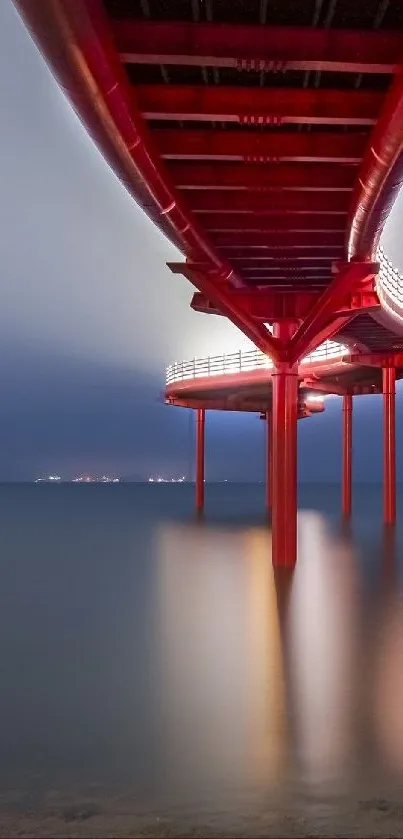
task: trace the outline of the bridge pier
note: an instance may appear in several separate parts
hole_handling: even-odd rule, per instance
[[[203,511],[204,507],[204,495],[205,485],[204,481],[205,477],[205,408],[198,408],[197,411],[196,434],[196,510],[199,512]]]
[[[343,415],[342,430],[342,512],[344,517],[348,519],[351,515],[352,503],[352,429],[353,407],[353,399],[352,394],[345,394],[343,397],[342,411]]]
[[[273,425],[272,420],[272,413],[269,409],[266,413],[266,506],[268,511],[270,511],[272,507],[272,500],[273,494],[272,490],[273,476],[273,448],[272,429]]]
[[[273,442],[272,451],[273,474],[272,493],[272,558],[274,567],[295,567],[297,555],[297,425],[298,403],[298,371],[296,366],[292,366],[287,363],[279,363],[272,372],[273,406],[272,414],[273,428],[272,438]]]
[[[392,526],[396,520],[396,444],[395,421],[395,394],[396,372],[394,367],[385,367],[382,371],[383,409],[383,437],[384,441],[383,456],[383,478],[384,500],[384,523]]]

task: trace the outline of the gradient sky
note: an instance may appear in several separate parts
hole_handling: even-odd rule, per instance
[[[0,248],[2,279],[0,286],[0,479],[28,479],[53,470],[68,476],[77,471],[107,471],[145,476],[151,473],[181,474],[188,471],[190,444],[188,412],[161,404],[165,365],[171,360],[249,347],[249,341],[224,319],[195,314],[189,307],[192,289],[185,279],[171,274],[164,263],[181,257],[126,193],[93,145],[51,75],[9,0],[0,0],[0,108],[3,115],[0,145]],[[213,479],[260,479],[264,473],[263,424],[254,416],[211,413],[207,421],[207,476]],[[340,400],[330,399],[325,414],[300,424],[300,479],[338,480],[340,469]],[[379,480],[381,475],[381,407],[379,397],[355,399],[355,475],[358,480]],[[403,268],[403,237],[397,233],[403,209],[403,200],[399,198],[385,232],[385,247],[397,266]],[[399,475],[403,481],[403,452],[398,452]],[[398,396],[398,423],[403,421],[403,404]]]

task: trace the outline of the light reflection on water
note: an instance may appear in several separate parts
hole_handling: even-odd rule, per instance
[[[397,579],[391,538],[385,538],[379,571],[379,587],[370,595],[362,578],[362,566],[351,541],[331,533],[322,514],[303,511],[299,518],[299,560],[294,573],[273,570],[270,558],[270,532],[264,527],[244,528],[235,532],[224,527],[162,525],[158,535],[156,597],[158,664],[158,694],[162,700],[160,733],[168,779],[175,777],[182,790],[186,783],[253,785],[274,790],[295,782],[308,788],[347,792],[354,781],[382,771],[403,770],[403,603],[391,582]]]
[[[107,490],[78,494],[59,488],[54,495],[19,496],[18,505],[3,498],[0,574],[0,651],[4,682],[0,697],[0,738],[4,747],[1,772],[30,770],[45,783],[64,774],[96,783],[103,776],[118,783],[123,775],[140,794],[145,787],[157,797],[171,793],[182,800],[212,792],[218,797],[226,790],[278,792],[293,788],[346,792],[366,777],[397,776],[403,771],[403,607],[399,578],[398,547],[390,533],[375,532],[370,515],[357,522],[370,541],[342,529],[325,512],[305,510],[299,515],[299,561],[294,573],[272,570],[270,528],[264,524],[179,521],[172,511],[164,517],[135,490],[123,488],[113,495]]]

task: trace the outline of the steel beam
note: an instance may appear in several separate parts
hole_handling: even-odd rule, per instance
[[[319,244],[315,245],[309,244],[297,245],[293,241],[280,244],[269,244],[243,243],[223,245],[221,249],[233,263],[256,260],[256,261],[272,259],[285,264],[287,260],[304,259],[308,258],[313,261],[317,259],[324,260],[330,260],[341,259],[344,252],[344,245],[338,245]]]
[[[222,278],[212,276],[192,268],[191,264],[183,263],[168,263],[168,267],[175,273],[182,274],[224,314],[260,349],[274,358],[278,358],[279,342],[271,336],[263,324],[256,322],[231,292],[228,286]]]
[[[384,94],[365,90],[337,90],[317,88],[305,89],[262,87],[183,85],[136,85],[134,91],[138,105],[144,118],[151,120],[206,121],[214,121],[252,125],[305,124],[350,125],[362,126],[373,125],[378,115]]]
[[[293,293],[278,291],[274,292],[259,290],[240,290],[236,292],[236,298],[249,315],[264,322],[287,320],[300,321],[305,317],[315,301],[319,296],[320,292],[310,291],[304,291],[297,293]],[[206,313],[221,314],[219,310],[202,294],[196,293],[192,297],[191,306],[194,310]]]
[[[201,512],[204,508],[205,468],[205,408],[198,408],[197,411],[196,438],[196,511]]]
[[[346,263],[338,266],[338,272],[333,280],[321,297],[314,305],[310,313],[291,340],[289,351],[290,361],[296,362],[303,356],[309,353],[324,340],[324,333],[328,339],[339,327],[332,332],[333,326],[337,325],[333,318],[335,313],[343,303],[346,295],[359,289],[360,284],[377,274],[379,266],[375,263],[357,263]]]
[[[383,370],[382,382],[383,386],[383,426],[384,448],[383,456],[384,458],[383,468],[384,490],[384,523],[390,525],[394,525],[396,518],[396,441],[395,418],[395,392],[396,372],[394,367],[385,367]]]
[[[337,256],[337,249],[343,248],[344,238],[344,233],[337,231],[333,232],[321,233],[306,231],[291,234],[287,231],[278,231],[256,232],[244,230],[245,231],[234,231],[230,233],[214,235],[214,241],[217,247],[225,249],[232,246],[236,248],[248,246],[259,246],[263,248],[267,248],[271,246],[282,247],[299,247],[304,246],[309,249],[317,247],[328,248],[335,246]]]
[[[296,367],[281,364],[272,371],[273,463],[272,528],[272,557],[274,566],[294,568],[297,557],[297,425],[298,403],[298,372]],[[279,338],[284,334],[282,328],[278,333]]]
[[[347,248],[348,259],[367,259],[375,257],[377,246],[386,220],[403,183],[402,157],[403,153],[403,66],[401,57],[399,70],[386,96],[381,114],[372,132],[360,169],[351,203],[349,216]]]
[[[352,499],[352,422],[353,400],[352,395],[348,393],[343,396],[342,409],[343,414],[342,437],[342,511],[345,518],[351,517]]]
[[[388,353],[382,352],[376,353],[358,353],[351,356],[351,361],[358,364],[365,366],[382,368],[393,367],[403,367],[403,352],[390,352]]]
[[[272,506],[272,502],[273,462],[273,452],[272,429],[272,414],[269,409],[266,413],[266,420],[265,424],[266,428],[266,506],[268,511],[270,511]]]
[[[261,214],[257,212],[249,214],[225,214],[213,211],[202,215],[202,221],[205,228],[209,233],[229,233],[233,231],[249,232],[286,231],[290,233],[310,232],[319,233],[334,232],[344,234],[346,229],[345,216],[322,213],[323,214],[295,214],[291,212],[276,214]]]
[[[155,141],[162,158],[170,160],[206,160],[210,159],[227,160],[245,160],[249,162],[263,163],[275,160],[293,162],[305,162],[359,164],[368,141],[368,134],[362,131],[346,132],[293,132],[278,130],[273,132],[257,130],[240,131],[230,130],[209,130],[162,128],[152,131]]]
[[[401,60],[402,52],[401,32],[347,30],[327,28],[266,26],[217,23],[193,23],[174,21],[146,21],[126,18],[112,21],[112,29],[116,45],[122,60],[129,63],[164,64],[196,66],[233,67],[241,69],[274,71],[279,70],[307,70],[352,73],[393,73]]]
[[[335,205],[337,210],[341,203],[341,212],[345,212],[348,207],[349,194],[343,198],[330,195],[332,191],[349,193],[354,185],[357,173],[356,167],[351,165],[316,164],[280,163],[241,163],[181,162],[171,161],[169,165],[170,172],[177,187],[182,190],[213,191],[213,196],[206,195],[188,196],[195,208],[203,209],[203,201],[206,201],[206,211],[213,209],[212,201],[217,209],[221,206],[230,208],[233,200],[249,205],[249,192],[253,191],[259,193],[253,197],[261,201],[262,207],[278,204],[279,200],[292,200],[292,196],[282,196],[282,192],[296,191],[313,192],[310,204],[310,196],[305,196],[309,212],[314,211],[316,206],[318,213],[322,210],[321,200],[329,209]],[[236,191],[236,195],[224,196],[222,191]],[[265,191],[275,191],[275,195],[271,197],[264,194]],[[244,197],[238,193],[242,191],[248,192]],[[220,195],[215,194],[220,191]]]

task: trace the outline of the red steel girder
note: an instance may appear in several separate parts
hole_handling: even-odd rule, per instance
[[[403,63],[387,94],[382,112],[373,131],[362,162],[352,198],[349,215],[349,235],[347,245],[348,258],[374,258],[381,233],[394,201],[403,183]]]
[[[234,244],[231,240],[230,244],[221,246],[221,250],[227,252],[236,260],[237,258],[246,259],[262,258],[266,259],[272,257],[279,260],[290,258],[309,257],[315,258],[320,257],[336,258],[333,254],[344,253],[344,245],[317,244],[315,245],[308,243],[297,245],[293,241],[279,244],[269,244],[265,243],[261,244],[252,243]]]
[[[271,71],[293,69],[361,73],[392,73],[401,60],[402,52],[402,36],[400,32],[347,30],[288,26],[284,27],[214,23],[193,23],[173,21],[146,21],[125,19],[112,21],[112,27],[117,47],[123,61],[131,63],[164,64],[229,67]]]
[[[257,268],[264,267],[272,267],[277,265],[285,267],[296,268],[306,265],[319,266],[319,265],[328,264],[330,269],[331,262],[334,258],[334,249],[324,249],[319,250],[315,249],[313,253],[307,253],[305,249],[278,249],[270,248],[266,250],[259,248],[253,248],[249,249],[231,249],[231,262],[237,263],[237,268],[241,269],[248,266]],[[343,252],[342,247],[339,252]]]
[[[271,289],[257,291],[253,289],[236,289],[232,293],[240,305],[254,318],[268,322],[275,322],[283,319],[287,320],[300,321],[304,319],[321,296],[323,290],[315,290],[310,287],[305,289],[279,290],[274,293]],[[375,292],[355,292],[346,295],[341,304],[340,308],[334,313],[336,317],[355,315],[360,311],[368,311],[380,307],[379,298]],[[197,311],[218,315],[222,314],[203,293],[198,292],[193,295],[191,307]],[[361,354],[346,357],[346,361],[364,366],[367,359],[373,360],[374,356]],[[370,366],[383,366],[385,361],[391,363],[392,355],[379,354],[375,356],[376,363]],[[397,362],[397,366],[403,366],[403,353],[399,354],[394,353],[392,358]]]
[[[186,192],[186,197],[193,211],[199,215],[213,212],[228,215],[248,215],[256,213],[266,214],[268,216],[281,213],[285,214],[289,213],[317,215],[327,214],[346,218],[351,192],[333,192],[265,191],[212,191],[194,190]]]
[[[274,359],[278,357],[279,347],[279,342],[271,336],[263,324],[257,323],[245,310],[233,295],[229,287],[212,274],[208,274],[196,269],[189,263],[167,263],[173,273],[183,274],[201,292],[246,335],[251,339],[254,344],[264,352],[271,355]]]
[[[364,366],[384,368],[399,367],[403,367],[403,352],[393,352],[389,353],[358,353],[351,356],[351,362]]]
[[[277,163],[257,164],[240,163],[182,162],[173,161],[168,165],[171,175],[177,187],[182,190],[217,191],[227,190],[232,192],[236,190],[263,192],[262,201],[267,201],[264,190],[276,190],[276,201],[279,196],[279,191],[295,191],[314,192],[319,203],[322,197],[317,193],[322,193],[325,198],[330,191],[350,192],[354,185],[357,175],[357,165],[316,163],[311,165],[294,163]],[[238,194],[229,196],[231,200],[247,200],[246,196]],[[198,199],[214,200],[209,194],[198,196]],[[218,200],[226,201],[227,195],[215,195]],[[344,197],[340,201],[347,201]]]
[[[197,409],[196,432],[196,508],[199,512],[204,508],[205,470],[205,409],[200,407]]]
[[[295,263],[296,267],[291,267],[286,263],[285,265],[279,264],[273,262],[265,266],[251,264],[253,265],[246,264],[242,270],[242,275],[254,275],[258,273],[263,273],[268,276],[275,275],[292,278],[301,274],[305,276],[322,276],[328,272],[329,276],[331,273],[331,263],[327,266],[320,263],[307,266],[300,262]]]
[[[331,259],[328,257],[316,259],[307,257],[293,260],[290,259],[278,261],[272,258],[264,258],[248,260],[247,258],[240,260],[232,260],[237,262],[237,269],[241,271],[246,271],[249,273],[255,273],[259,271],[276,271],[281,270],[286,273],[308,270],[318,270],[331,272]]]
[[[383,474],[384,484],[383,488],[384,504],[384,523],[390,525],[395,524],[396,516],[396,373],[394,367],[385,367],[382,372],[383,408],[383,436],[384,440],[383,463]]]
[[[342,321],[338,324],[333,315],[341,306],[347,294],[359,289],[359,285],[378,273],[379,267],[377,263],[362,263],[357,262],[338,265],[338,272],[332,282],[314,305],[310,313],[291,339],[289,347],[289,356],[292,363],[298,361],[302,356],[306,355],[322,342],[336,333],[343,325]]]
[[[359,90],[300,89],[265,87],[241,87],[193,85],[162,85],[136,85],[135,92],[138,106],[145,118],[152,120],[213,121],[268,125],[272,124],[295,123],[342,125],[372,125],[376,120],[384,95],[375,91]]]
[[[347,518],[351,516],[352,500],[352,441],[353,407],[353,398],[351,393],[344,395],[343,399],[342,450],[342,509],[343,515]]]
[[[290,233],[287,231],[277,231],[257,232],[242,230],[234,230],[233,233],[221,234],[214,235],[214,241],[217,247],[226,248],[231,245],[237,248],[244,247],[248,245],[265,247],[277,245],[287,247],[297,247],[304,246],[308,248],[317,246],[326,247],[338,246],[343,247],[345,236],[344,232],[338,232],[316,233],[307,231],[298,233]]]
[[[320,292],[310,291],[305,291],[294,294],[281,292],[245,290],[236,290],[236,298],[251,317],[266,322],[284,320],[291,320],[299,321],[305,317],[314,303],[319,298]],[[194,293],[190,306],[196,311],[214,314],[221,314],[202,293]]]
[[[203,394],[202,396],[182,393],[180,397],[171,394],[172,390],[172,385],[166,390],[166,404],[173,406],[193,409],[198,410],[202,404],[205,410],[212,410],[242,412],[260,413],[266,410],[269,397],[259,399],[257,398],[253,401],[243,398],[242,393],[235,400],[224,397],[214,399],[210,394]]]
[[[299,162],[346,163],[357,164],[361,161],[368,139],[368,134],[362,131],[346,132],[290,132],[279,130],[271,131],[251,130],[208,130],[165,128],[153,130],[153,136],[162,157],[169,160],[192,159],[248,160],[247,162],[261,162],[283,160]]]
[[[344,396],[347,391],[347,387],[327,379],[323,380],[306,377],[301,381],[301,387],[305,387],[324,394],[331,394]]]
[[[113,169],[133,197],[176,246],[188,254],[209,259],[224,276],[230,276],[232,270],[218,255],[196,217],[188,211],[188,206],[175,188],[153,142],[152,135],[136,106],[133,91],[116,49],[109,20],[102,0],[20,0],[14,1],[59,82],[68,95],[76,111]],[[232,281],[235,285],[239,281],[232,272]]]
[[[321,290],[325,289],[329,281],[329,277],[317,278],[295,277],[293,280],[281,277],[274,277],[258,276],[253,278],[244,277],[245,285],[250,288],[264,287],[272,291],[276,290],[283,291],[294,291],[307,289]]]
[[[226,216],[222,213],[211,212],[202,216],[203,225],[208,232],[215,233],[229,233],[233,231],[267,232],[274,231],[303,232],[308,231],[318,233],[336,232],[344,234],[346,228],[344,216],[328,214],[303,214],[283,213],[279,215],[273,214],[234,214]]]

